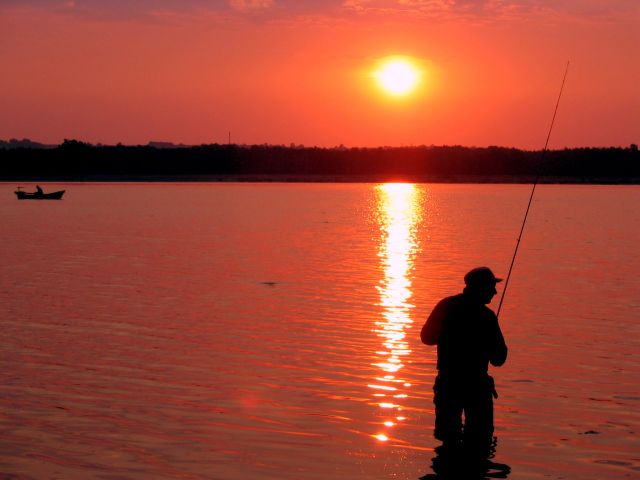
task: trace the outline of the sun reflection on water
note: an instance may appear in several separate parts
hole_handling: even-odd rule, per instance
[[[416,230],[421,218],[420,190],[414,185],[390,183],[376,187],[378,216],[381,232],[380,260],[384,275],[378,287],[379,293],[382,319],[375,322],[374,332],[382,339],[382,348],[376,352],[377,361],[373,364],[380,369],[380,374],[368,386],[373,392],[374,404],[378,406],[382,419],[378,430],[371,435],[380,442],[386,442],[393,437],[390,430],[406,419],[402,414],[402,400],[407,397],[407,392],[411,385],[403,376],[402,370],[411,352],[406,337],[407,331],[412,327],[411,310],[414,306],[410,301],[412,295],[410,275],[418,245],[416,238]]]

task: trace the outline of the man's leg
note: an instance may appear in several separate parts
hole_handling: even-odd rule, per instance
[[[437,377],[434,386],[435,422],[435,426],[434,435],[436,439],[440,440],[446,445],[457,445],[462,439],[462,418],[463,404],[461,395],[459,389],[449,381],[443,381],[442,377]]]
[[[482,381],[478,385],[474,385],[467,393],[464,406],[465,416],[464,439],[465,445],[473,449],[477,449],[482,450],[490,448],[493,437],[494,430],[493,415],[493,384],[488,377],[486,382]]]

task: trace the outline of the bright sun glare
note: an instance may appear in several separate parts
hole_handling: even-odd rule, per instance
[[[382,61],[382,63],[374,73],[380,87],[391,95],[398,96],[403,96],[408,94],[415,90],[420,81],[421,72],[411,60],[405,57],[392,57]]]

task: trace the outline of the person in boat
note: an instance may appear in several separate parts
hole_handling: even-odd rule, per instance
[[[496,277],[488,267],[479,267],[468,272],[464,277],[465,287],[462,293],[442,299],[434,308],[421,330],[421,341],[428,345],[437,345],[437,375],[434,386],[435,422],[434,436],[446,446],[457,447],[463,446],[473,450],[490,448],[493,437],[493,399],[497,397],[493,378],[488,375],[488,365],[500,366],[505,363],[507,356],[507,347],[495,313],[487,306],[496,294],[496,284],[503,280]],[[462,413],[464,412],[464,429],[462,423]]]
[[[38,196],[43,196],[44,194],[44,192],[42,188],[38,185],[36,185],[36,190],[35,195]]]

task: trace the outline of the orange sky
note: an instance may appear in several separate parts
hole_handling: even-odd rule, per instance
[[[104,1],[4,0],[0,3],[0,139],[26,138],[53,144],[70,137],[94,143],[144,144],[152,140],[191,144],[226,142],[230,130],[233,142],[336,146],[418,145],[423,144],[499,145],[542,149],[567,59],[572,62],[550,148],[640,144],[640,2],[634,0],[331,0],[312,2],[285,0],[120,0]],[[393,54],[411,55],[424,67],[424,80],[419,91],[398,101],[378,90],[370,74],[378,58]]]

